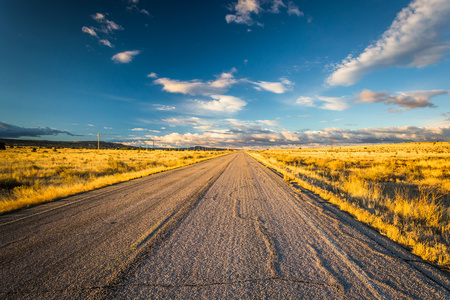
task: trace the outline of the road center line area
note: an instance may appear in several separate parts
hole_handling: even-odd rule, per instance
[[[450,299],[450,280],[448,276],[373,230],[309,192],[299,194],[276,174],[242,151],[196,164],[71,197],[20,212],[0,217],[0,298],[9,299]]]

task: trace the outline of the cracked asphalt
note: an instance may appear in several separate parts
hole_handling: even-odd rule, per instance
[[[72,197],[17,213],[0,217],[0,297],[6,299],[250,299],[450,299],[450,279],[443,273],[311,193],[304,191],[299,194],[276,174],[263,166],[245,153],[236,153],[187,167],[155,175]]]

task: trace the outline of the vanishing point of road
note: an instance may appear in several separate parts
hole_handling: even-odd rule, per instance
[[[239,152],[188,166],[100,189],[0,217],[0,299],[450,299],[450,279],[445,274],[308,191],[298,193],[277,175],[243,152]]]

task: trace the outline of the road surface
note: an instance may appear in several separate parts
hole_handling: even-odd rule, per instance
[[[447,276],[374,231],[307,191],[299,194],[276,174],[263,166],[245,153],[236,153],[186,167],[115,185],[0,217],[0,298],[7,299],[450,299],[450,281]]]

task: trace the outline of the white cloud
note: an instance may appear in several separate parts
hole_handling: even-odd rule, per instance
[[[233,23],[250,25],[255,24],[251,16],[252,13],[259,14],[262,9],[260,5],[258,0],[238,0],[238,2],[234,4],[232,9],[237,13],[233,14],[227,14],[225,18],[228,23]]]
[[[278,121],[270,120],[257,120],[257,122],[262,124],[268,126],[276,127],[280,125]]]
[[[101,21],[105,20],[105,15],[100,13],[96,13],[95,15],[92,15],[92,18],[97,21]]]
[[[131,129],[131,131],[145,131],[148,129],[140,128],[135,128]]]
[[[280,13],[280,7],[286,7],[286,6],[283,2],[282,0],[274,0],[272,5],[270,9],[270,12],[273,13]]]
[[[96,34],[95,28],[91,27],[89,28],[85,26],[82,27],[82,32],[87,33],[92,36],[97,37],[98,37],[97,32]]]
[[[126,51],[115,54],[111,59],[117,63],[127,63],[131,62],[136,55],[140,54],[140,51],[136,50],[132,50],[134,51]]]
[[[95,13],[97,14],[91,15],[92,19],[96,21],[97,23],[101,24],[100,28],[82,26],[82,31],[89,34],[94,37],[98,38],[100,44],[102,44],[108,47],[112,48],[114,47],[108,39],[115,29],[116,30],[123,30],[123,27],[110,20],[106,19],[105,15],[100,13]],[[103,37],[107,37],[106,38],[102,38],[97,35],[101,33],[103,33]]]
[[[422,67],[439,62],[450,50],[450,43],[447,39],[450,22],[450,1],[446,0],[415,0],[400,12],[398,14],[388,30],[384,32],[381,38],[373,44],[367,47],[358,57],[354,58],[350,56],[346,58],[328,78],[327,83],[331,85],[339,85],[348,86],[354,84],[365,75],[373,71],[394,66],[411,67]]]
[[[328,110],[341,111],[348,109],[350,106],[347,101],[346,99],[339,97],[327,97],[319,96],[318,99],[319,101],[326,102],[319,107],[319,108]]]
[[[137,5],[133,4],[133,5],[126,7],[127,10],[131,12],[135,12],[142,13],[149,16],[150,14],[147,10],[139,8]]]
[[[113,33],[114,30],[123,30],[124,28],[113,21],[106,19],[105,15],[100,13],[96,13],[95,15],[92,15],[92,19],[96,21],[97,23],[101,24],[101,28],[96,30],[99,31],[100,31],[106,34],[110,34]]]
[[[428,142],[438,140],[448,142],[450,141],[450,127],[415,127],[411,126],[399,127],[391,127],[365,128],[359,129],[325,128],[321,130],[312,130],[298,131],[294,132],[283,129],[279,132],[274,130],[264,129],[260,126],[250,125],[244,125],[244,121],[234,120],[227,129],[217,129],[213,130],[209,129],[202,133],[189,133],[183,134],[177,133],[173,133],[159,137],[153,136],[156,140],[158,145],[164,146],[171,145],[182,145],[186,146],[201,145],[205,145],[217,147],[232,148],[260,149],[269,148],[295,148],[303,145],[318,146],[329,145],[331,138],[335,145],[339,145],[389,143],[412,142]]]
[[[211,101],[201,101],[197,100],[197,102],[201,108],[207,110],[217,112],[225,112],[234,113],[243,109],[243,108],[247,103],[243,100],[237,97],[225,95],[210,95],[211,98],[216,99]]]
[[[295,4],[291,0],[287,5],[281,0],[238,0],[238,2],[233,3],[229,5],[228,9],[234,13],[225,15],[225,19],[227,23],[232,23],[243,24],[251,26],[255,24],[259,26],[264,26],[260,22],[255,22],[254,18],[264,12],[272,13],[276,14],[280,13],[280,8],[287,8],[287,12],[289,16],[295,15],[298,16],[302,16],[304,15]]]
[[[168,111],[176,109],[176,107],[174,106],[170,106],[158,104],[153,104],[153,106],[157,109],[155,110],[164,111]]]
[[[147,77],[150,78],[157,78],[158,77],[156,73],[152,72],[148,74]]]
[[[184,81],[167,78],[159,78],[154,81],[154,83],[159,84],[163,86],[163,90],[172,93],[177,93],[193,95],[210,95],[215,94],[222,93],[226,91],[233,85],[240,81],[234,78],[233,74],[237,70],[233,68],[230,72],[226,73],[226,72],[223,73],[214,80],[212,80],[205,82],[195,79],[196,80]]]
[[[293,83],[286,79],[282,78],[281,77],[280,82],[270,82],[264,81],[254,82],[250,82],[255,85],[256,85],[255,89],[260,90],[262,89],[268,91],[279,94],[285,93],[286,92],[292,90]]]
[[[115,47],[109,42],[109,41],[105,39],[101,39],[100,41],[99,39],[99,42],[106,46],[110,47],[111,48]]]
[[[314,99],[310,97],[307,97],[301,96],[297,98],[296,103],[302,106],[312,107],[316,106],[314,104]]]
[[[296,103],[302,106],[311,107],[317,107],[321,109],[329,110],[342,111],[348,109],[350,106],[347,99],[343,97],[332,97],[318,96],[314,98],[301,96],[297,98]],[[321,102],[320,106],[316,105]]]
[[[385,91],[378,92],[374,92],[366,89],[361,92],[358,96],[359,98],[357,103],[375,103],[379,102],[383,103],[387,105],[391,104],[406,108],[408,110],[416,108],[431,107],[435,107],[435,105],[428,101],[432,98],[441,95],[450,94],[450,91],[444,90],[413,91],[405,92],[400,92],[395,95]]]
[[[288,4],[288,9],[287,11],[288,15],[304,16],[304,13],[300,11],[298,7],[291,1]]]

